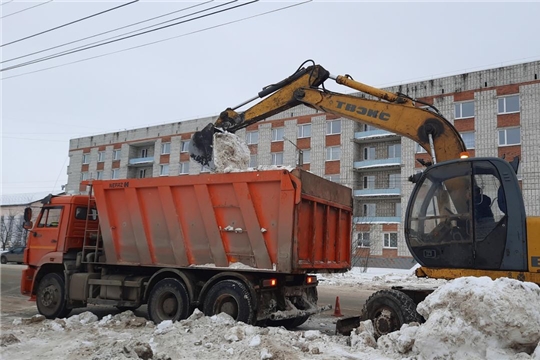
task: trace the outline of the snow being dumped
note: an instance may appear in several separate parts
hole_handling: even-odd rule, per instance
[[[214,167],[213,171],[217,173],[243,172],[248,171],[260,171],[282,169],[291,171],[295,168],[288,166],[263,165],[253,168],[249,167],[250,163],[250,150],[246,143],[239,137],[233,133],[225,132],[220,133],[215,133],[213,140],[213,157]]]
[[[223,314],[207,317],[197,310],[187,319],[175,323],[165,321],[157,325],[128,311],[114,316],[108,315],[99,320],[94,314],[87,312],[64,319],[46,320],[39,314],[29,319],[15,319],[12,325],[3,328],[1,338],[1,359],[144,359],[166,360],[171,359],[299,359],[406,359],[410,360],[447,359],[540,359],[540,288],[534,284],[505,278],[494,281],[486,277],[467,277],[450,281],[439,288],[418,305],[418,311],[426,319],[425,323],[404,325],[400,330],[375,340],[371,321],[364,321],[349,337],[324,335],[317,330],[289,331],[279,327],[257,327],[234,321],[230,316]]]

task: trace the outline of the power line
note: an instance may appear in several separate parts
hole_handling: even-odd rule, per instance
[[[242,18],[235,20],[212,26],[175,36],[160,40],[155,41],[108,53],[86,58],[50,67],[2,78],[2,80],[24,76],[35,73],[49,70],[94,59],[103,57],[127,51],[151,45],[167,41],[178,38],[184,37],[209,30],[255,18],[301,5],[311,2],[312,0],[307,0],[302,2],[282,7],[277,9]]]
[[[75,43],[89,39],[109,33],[129,27],[137,25],[146,22],[150,21],[173,14],[179,12],[186,10],[206,4],[214,1],[215,0],[211,0],[201,3],[177,10],[161,15],[148,19],[120,27],[90,36],[69,42],[55,46],[31,53],[13,58],[6,60],[0,62],[0,64],[8,62],[26,57],[44,52]]]
[[[5,5],[14,1],[15,0],[11,0],[4,2],[0,4],[0,6],[1,6]]]
[[[37,7],[40,6],[44,5],[53,1],[54,0],[48,0],[48,1],[41,3],[38,4],[21,10],[16,12],[11,13],[7,15],[5,15],[1,17],[0,18],[1,19],[17,14],[23,12]]]
[[[167,23],[194,15],[224,6],[239,1],[237,0],[233,0],[228,2],[201,10],[197,11],[178,17],[159,23],[117,35],[104,39],[79,46],[69,49],[61,51],[57,53],[49,55],[22,63],[13,66],[19,67],[28,65],[39,62],[58,57],[64,54],[76,52],[75,50],[81,49],[82,52],[85,48],[96,44],[100,44],[110,40],[119,38],[119,37],[135,33],[139,31],[151,28]],[[2,63],[17,59],[15,58],[2,62]],[[60,47],[70,44],[68,43],[64,44],[59,46]],[[74,41],[75,42],[86,40],[84,39]],[[195,6],[192,6],[185,9],[193,8]],[[102,35],[99,34],[95,36]],[[51,49],[46,49],[45,51]]]
[[[135,3],[140,0],[133,0],[133,1],[102,11],[82,18],[51,28],[47,30],[42,31],[35,34],[24,37],[1,45],[0,46],[1,47],[9,45],[16,43],[50,32],[70,25],[92,18],[106,13]]]
[[[201,15],[196,17],[160,27],[131,35],[122,37],[117,39],[98,43],[94,45],[87,46],[82,48],[78,48],[75,50],[62,52],[58,54],[20,64],[14,65],[6,68],[0,69],[0,73],[1,72],[14,69],[21,67],[27,66],[32,64],[56,58],[87,50],[105,45],[124,40],[146,34],[156,31],[161,30],[178,25],[210,16],[237,8],[252,4],[260,0],[253,0],[246,3],[230,7],[207,14]],[[230,2],[236,2],[236,0]]]

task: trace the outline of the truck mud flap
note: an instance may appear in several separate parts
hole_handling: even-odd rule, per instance
[[[356,317],[351,317],[337,320],[336,325],[336,334],[340,334],[348,336],[350,336],[351,332],[356,328],[360,326],[360,322],[362,321],[362,317],[360,316],[354,316]]]

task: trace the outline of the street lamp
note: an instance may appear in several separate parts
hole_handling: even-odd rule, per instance
[[[283,139],[289,142],[297,149],[299,153],[298,160],[298,166],[302,166],[303,164],[303,150],[301,149],[294,143],[290,140],[284,136],[283,135]]]

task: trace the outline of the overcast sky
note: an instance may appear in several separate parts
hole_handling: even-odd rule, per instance
[[[5,194],[58,191],[67,181],[69,139],[214,115],[253,96],[267,84],[274,83],[291,74],[305,60],[312,59],[334,74],[349,74],[361,82],[380,87],[445,76],[540,59],[540,48],[538,44],[540,3],[384,2],[346,2],[316,1],[196,33],[189,33],[303,2],[260,1],[255,3],[151,33],[35,64],[1,72],[1,114],[2,128],[1,191]],[[17,60],[8,60],[201,3],[180,1],[140,1],[75,24],[18,42],[8,43],[123,4],[118,2],[51,1],[22,12],[14,13],[41,3],[2,0],[1,18],[2,68],[18,64],[222,4],[214,1],[149,22]],[[36,71],[173,37],[177,38],[40,72]],[[179,21],[245,3],[238,1]],[[330,89],[350,93],[348,89],[333,85]]]

